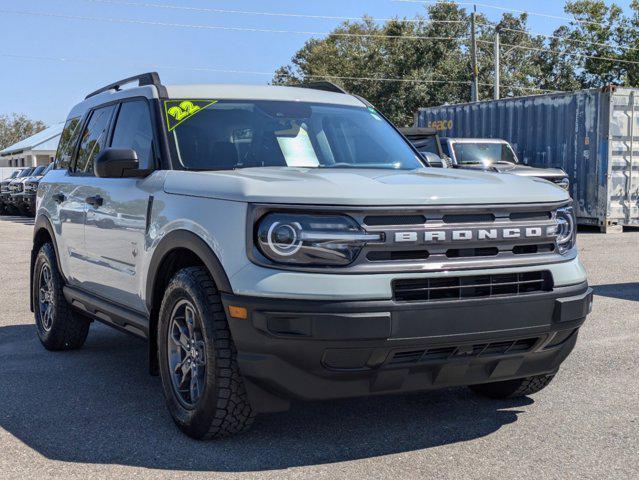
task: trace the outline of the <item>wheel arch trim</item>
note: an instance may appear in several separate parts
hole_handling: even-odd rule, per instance
[[[36,219],[34,226],[32,247],[30,259],[30,293],[29,297],[30,301],[30,308],[33,313],[34,309],[33,288],[34,279],[33,272],[38,251],[35,250],[35,241],[41,231],[45,230],[51,239],[56,257],[56,262],[58,270],[66,285],[67,280],[61,266],[60,258],[54,229],[50,218],[44,214],[39,214]]]
[[[180,229],[169,232],[159,243],[154,251],[148,267],[145,294],[145,300],[150,313],[152,310],[154,299],[154,293],[156,285],[158,273],[163,262],[171,252],[177,249],[184,249],[189,250],[200,258],[210,273],[219,291],[226,293],[232,293],[232,288],[227,275],[219,259],[210,246],[198,235],[190,231]]]

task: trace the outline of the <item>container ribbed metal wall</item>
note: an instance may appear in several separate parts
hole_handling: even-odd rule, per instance
[[[438,128],[441,136],[500,138],[510,141],[521,161],[533,166],[563,168],[571,179],[571,194],[575,200],[579,223],[597,225],[606,228],[609,224],[639,225],[639,105],[639,89],[620,89],[586,90],[558,94],[542,95],[420,109],[416,114],[415,126]]]

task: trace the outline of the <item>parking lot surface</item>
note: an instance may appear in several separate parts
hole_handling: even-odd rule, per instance
[[[533,397],[509,401],[496,401],[479,398],[462,388],[412,395],[381,397],[325,403],[293,405],[291,412],[260,416],[249,433],[224,441],[198,442],[185,437],[174,426],[164,405],[159,378],[148,376],[145,342],[94,323],[84,348],[74,352],[55,353],[44,350],[38,342],[28,302],[29,260],[33,220],[0,216],[0,478],[64,478],[68,479],[105,478],[247,478],[272,479],[295,478],[393,478],[398,479],[427,478],[639,479],[639,231],[610,235],[587,233],[579,234],[580,250],[596,295],[593,313],[583,327],[576,348],[549,387]]]

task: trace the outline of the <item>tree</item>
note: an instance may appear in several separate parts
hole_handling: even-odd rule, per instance
[[[365,97],[398,125],[412,124],[412,114],[420,107],[470,101],[471,71],[469,49],[470,15],[456,3],[439,2],[426,8],[426,16],[418,15],[412,19],[396,18],[379,25],[366,16],[361,22],[344,22],[324,39],[311,39],[296,53],[290,64],[280,68],[272,80],[276,84],[296,84],[317,80],[329,80],[354,93]],[[547,91],[565,91],[616,84],[639,87],[639,0],[632,0],[630,5],[631,15],[625,17],[623,9],[614,3],[608,4],[602,0],[569,0],[563,9],[575,19],[558,28],[549,36],[533,35],[527,27],[527,14],[513,15],[506,12],[497,23],[491,22],[483,15],[477,15],[477,32],[480,99],[492,98],[494,67],[493,43],[496,29],[500,30],[501,97],[528,95]]]
[[[0,115],[0,150],[1,150],[43,130],[46,125],[42,122],[29,119],[26,115],[13,113],[11,116],[7,115]]]
[[[622,9],[615,4],[607,5],[603,0],[579,0],[566,2],[565,11],[574,16],[575,20],[561,30],[557,36],[565,38],[564,47],[573,53],[571,60],[576,77],[583,88],[599,87],[611,84],[622,84],[627,77],[627,65],[622,61],[624,56],[624,46],[630,38],[627,31],[628,21],[624,16]]]
[[[369,18],[356,22],[344,22],[324,39],[311,39],[293,56],[291,64],[279,68],[273,79],[273,84],[294,85],[310,81],[328,80],[340,85],[348,91],[365,97],[398,125],[410,125],[413,120],[413,113],[420,107],[470,101],[471,70],[469,48],[470,17],[466,10],[453,3],[438,3],[427,7],[428,18],[418,15],[412,19],[396,18],[379,25]],[[543,47],[543,40],[517,31],[526,29],[527,17],[505,14],[499,25],[505,29],[502,34],[508,50],[508,58],[502,73],[504,95],[518,95],[536,93],[543,66],[536,48]],[[493,40],[496,25],[482,15],[478,15],[478,58],[482,99],[492,97],[493,70]]]

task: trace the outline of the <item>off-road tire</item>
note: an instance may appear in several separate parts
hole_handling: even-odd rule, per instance
[[[40,249],[34,263],[32,299],[33,299],[35,321],[38,337],[43,346],[48,350],[54,351],[78,349],[84,345],[89,331],[90,321],[73,310],[64,296],[63,291],[64,281],[59,271],[54,248],[51,243],[46,243]],[[39,305],[40,274],[45,265],[50,269],[53,290],[51,297],[53,305],[53,318],[49,330],[44,327]]]
[[[243,379],[240,373],[236,357],[237,353],[231,334],[219,293],[207,270],[201,267],[190,267],[181,270],[172,278],[165,292],[159,314],[158,329],[158,348],[161,379],[168,408],[177,426],[187,435],[196,439],[208,439],[228,437],[248,429],[254,420],[255,414],[249,402]],[[177,303],[185,299],[195,308],[205,345],[206,359],[206,371],[203,392],[195,404],[189,408],[183,405],[174,389],[170,372],[168,346],[168,338],[172,312]]]
[[[471,390],[480,395],[491,398],[498,399],[515,398],[534,394],[545,388],[553,379],[555,375],[540,375],[499,382],[474,385],[470,386]]]

